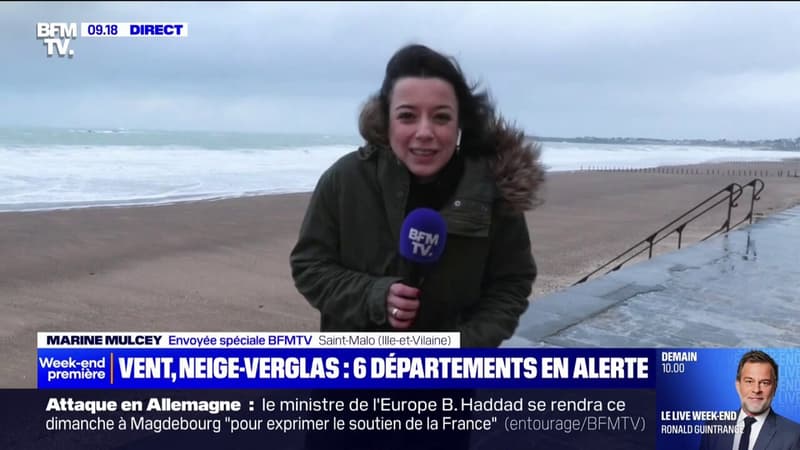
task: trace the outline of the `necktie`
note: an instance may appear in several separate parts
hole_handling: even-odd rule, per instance
[[[739,445],[739,450],[749,450],[749,444],[750,436],[752,425],[757,420],[754,418],[749,416],[744,419],[745,425],[741,439]]]

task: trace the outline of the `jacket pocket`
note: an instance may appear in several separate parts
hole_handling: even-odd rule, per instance
[[[452,201],[443,209],[442,214],[447,223],[449,234],[467,237],[471,237],[484,238],[489,236],[491,221],[491,209],[490,205],[484,202],[467,199],[456,199]]]

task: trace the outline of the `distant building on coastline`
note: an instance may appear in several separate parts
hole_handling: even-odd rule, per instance
[[[800,137],[792,139],[788,138],[765,140],[756,140],[752,141],[744,140],[736,140],[720,139],[716,140],[696,139],[668,139],[621,137],[605,138],[588,136],[584,137],[565,138],[561,137],[554,137],[532,136],[531,139],[541,142],[557,142],[578,143],[611,144],[640,145],[677,145],[700,146],[745,147],[759,147],[777,150],[800,150]]]

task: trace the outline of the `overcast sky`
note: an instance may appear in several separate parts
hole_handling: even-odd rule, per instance
[[[523,127],[529,135],[570,137],[574,136],[753,139],[800,136],[800,3],[440,3],[330,3],[195,3],[42,3],[0,3],[0,126],[47,126],[356,134],[359,105],[380,86],[386,62],[398,47],[416,41],[457,57],[468,77],[488,88],[502,114]],[[35,38],[35,23],[40,22],[187,22],[188,38],[79,38],[71,43],[75,58],[48,58],[43,43]]]

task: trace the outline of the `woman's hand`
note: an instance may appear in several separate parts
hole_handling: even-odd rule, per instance
[[[386,304],[387,306],[387,318],[391,326],[396,329],[408,329],[415,321],[420,306],[419,297],[420,290],[401,283],[395,283],[390,286]]]

